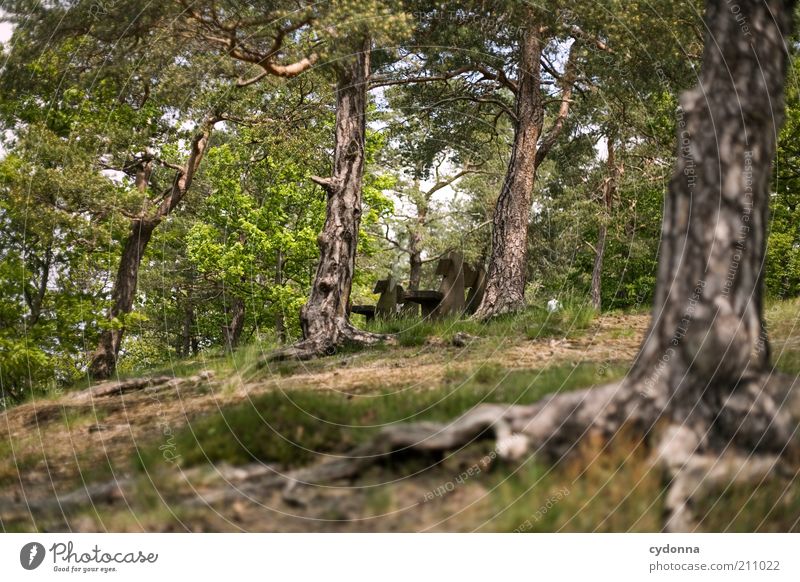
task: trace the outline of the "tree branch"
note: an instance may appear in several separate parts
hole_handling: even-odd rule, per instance
[[[551,128],[544,136],[537,150],[535,160],[535,166],[537,169],[547,156],[562,132],[569,112],[577,74],[577,46],[578,42],[574,41],[570,49],[566,64],[564,73],[559,80],[559,84],[561,87],[561,104],[555,120]]]

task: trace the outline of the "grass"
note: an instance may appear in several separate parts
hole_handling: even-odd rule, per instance
[[[552,313],[541,307],[530,307],[519,313],[501,316],[487,322],[483,322],[468,318],[448,317],[434,320],[415,317],[404,317],[388,320],[376,320],[366,325],[366,329],[373,332],[395,335],[400,346],[417,346],[425,344],[431,338],[448,339],[460,332],[484,338],[522,336],[528,339],[561,338],[575,337],[586,331],[595,319],[597,312],[586,303],[575,302],[565,303],[559,311]]]
[[[578,337],[591,327],[597,313],[582,304],[571,302],[554,315],[538,307],[486,323],[456,319],[432,321],[410,318],[373,322],[367,327],[373,331],[396,334],[400,347],[387,346],[361,351],[346,349],[332,357],[309,362],[281,362],[262,369],[256,365],[266,348],[259,345],[246,346],[232,354],[182,361],[147,375],[192,375],[203,369],[215,370],[218,378],[262,379],[295,376],[286,391],[275,389],[199,417],[174,432],[174,446],[182,467],[201,467],[213,463],[243,464],[259,461],[292,468],[317,462],[329,455],[343,454],[390,423],[427,420],[447,421],[482,402],[530,403],[551,392],[575,390],[623,377],[629,362],[564,363],[539,369],[511,369],[491,357],[501,337],[521,346],[531,340]],[[578,446],[577,453],[562,463],[550,466],[533,457],[518,464],[499,462],[461,487],[481,491],[475,511],[458,505],[453,530],[478,528],[491,531],[658,531],[663,525],[665,475],[650,463],[647,450],[623,430],[609,443],[587,438]],[[715,491],[697,505],[696,514],[702,518],[701,528],[708,531],[798,531],[800,495],[792,479],[777,477],[759,487],[735,486]],[[415,485],[423,488],[426,479],[438,484],[460,474],[471,455],[491,450],[491,438],[466,448],[451,459],[409,458],[399,456],[373,468],[363,479],[385,482],[387,473],[407,475],[430,467]],[[800,313],[800,299],[767,304],[766,315],[777,366],[785,372],[800,373],[800,342],[795,324]],[[140,457],[113,469],[116,474],[133,466],[136,477],[164,494],[177,495],[180,488],[170,480],[176,472],[160,472],[166,465],[159,446],[160,442],[140,442]],[[441,359],[442,371],[430,382],[397,383],[390,392],[383,383],[380,373],[396,359],[416,358],[422,353],[434,363]],[[350,365],[370,368],[375,362],[377,371],[345,394],[304,384],[304,374],[320,371],[347,373]],[[362,500],[364,514],[377,516],[407,506],[408,498],[388,487],[367,487]],[[12,484],[19,471],[41,471],[45,462],[34,443],[14,443],[19,465],[12,468],[10,459],[0,467],[0,484]],[[76,433],[103,419],[85,410],[61,410],[54,404],[47,431],[59,425]],[[112,467],[87,454],[76,458],[87,483],[110,478]],[[139,500],[154,529],[166,522],[168,517],[153,489]],[[480,337],[457,360],[454,355],[462,350],[441,348],[459,331]],[[604,332],[608,338],[628,338],[636,331],[621,326]],[[10,442],[0,439],[0,459],[10,456]],[[346,518],[348,513],[329,506],[330,518]],[[137,529],[115,513],[119,529]],[[428,344],[424,350],[404,348]],[[455,496],[450,504],[465,503]]]
[[[719,488],[698,502],[696,510],[697,515],[703,516],[703,526],[706,531],[719,532],[785,532],[800,533],[800,490],[797,486],[797,475],[792,479],[774,477],[755,487],[751,486],[735,485]]]
[[[796,375],[800,374],[800,298],[789,300],[768,302],[765,311],[765,318],[767,322],[767,328],[771,343],[773,363],[777,369],[785,373]]]
[[[490,530],[526,533],[564,531],[595,532],[660,531],[663,518],[663,476],[661,470],[653,467],[648,459],[649,451],[627,431],[620,431],[609,443],[601,439],[586,438],[578,447],[577,452],[566,461],[554,467],[546,467],[531,459],[512,469],[510,475],[504,471],[492,475],[493,483],[498,488],[492,499],[495,510],[493,519],[485,527]]]
[[[375,392],[357,396],[313,390],[273,391],[254,398],[245,404],[234,405],[194,422],[176,434],[176,447],[185,466],[224,461],[235,464],[248,463],[256,460],[290,466],[304,465],[326,454],[344,453],[355,444],[373,435],[380,427],[391,423],[427,420],[442,421],[454,418],[477,404],[484,402],[531,403],[552,392],[571,390],[622,376],[627,367],[619,365],[608,368],[602,363],[550,367],[542,370],[509,371],[497,365],[487,364],[463,373],[447,376],[442,386],[426,391]],[[152,450],[143,454],[144,467],[161,461],[158,451]]]

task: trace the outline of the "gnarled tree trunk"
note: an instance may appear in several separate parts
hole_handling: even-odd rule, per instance
[[[366,38],[353,54],[338,66],[336,97],[335,145],[332,176],[328,178],[315,177],[314,181],[323,187],[327,194],[326,220],[318,239],[320,258],[308,301],[302,309],[300,317],[303,340],[290,348],[277,353],[273,356],[279,358],[293,357],[302,359],[335,352],[336,347],[346,342],[361,343],[374,343],[380,337],[360,331],[350,324],[347,311],[356,259],[356,254],[362,209],[362,181],[365,159],[365,119],[367,104],[367,85],[370,68],[370,41]]]
[[[112,290],[112,304],[107,315],[108,322],[115,322],[101,333],[98,345],[89,363],[88,371],[93,379],[106,379],[114,373],[121,344],[125,332],[124,321],[118,321],[132,311],[137,288],[139,271],[143,255],[155,229],[174,209],[184,197],[191,185],[194,175],[204,157],[213,129],[213,125],[220,119],[212,115],[205,119],[191,143],[190,152],[185,165],[176,171],[176,175],[171,186],[165,190],[158,199],[158,206],[149,212],[144,211],[141,217],[132,219],[129,232],[123,246],[123,250]],[[149,159],[142,162],[137,170],[136,184],[144,200],[152,169],[153,160]]]
[[[790,30],[793,3],[782,0],[738,0],[736,11],[724,0],[708,0],[706,18],[709,34],[705,45],[700,85],[682,95],[678,120],[678,149],[675,169],[666,200],[652,324],[629,379],[641,388],[642,397],[669,409],[670,417],[694,430],[703,444],[732,440],[761,448],[785,445],[787,428],[767,398],[757,396],[770,357],[763,322],[763,275],[771,167],[784,108],[784,84],[787,62],[786,36]]]

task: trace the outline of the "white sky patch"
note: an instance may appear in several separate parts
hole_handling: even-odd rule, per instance
[[[100,171],[101,174],[117,185],[121,185],[125,184],[128,177],[124,172],[116,170],[110,169],[105,169]]]
[[[13,30],[11,23],[0,23],[0,42],[5,43],[11,38]]]
[[[11,37],[13,32],[13,28],[10,23],[2,22],[0,25],[0,44],[4,44],[8,42]],[[1,143],[0,146],[0,159],[5,155],[5,151]],[[0,8],[0,17],[4,16],[5,12]],[[2,66],[1,62],[0,66]]]

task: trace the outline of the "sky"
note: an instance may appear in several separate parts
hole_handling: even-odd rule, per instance
[[[8,23],[0,23],[0,42],[5,42],[11,37],[12,31],[12,26]],[[0,0],[0,18],[5,14],[2,8],[1,3],[2,5],[2,0]]]

